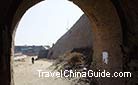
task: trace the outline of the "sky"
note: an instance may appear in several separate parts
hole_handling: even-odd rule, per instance
[[[66,0],[45,0],[47,1],[43,1],[30,8],[23,16],[19,23],[18,27],[17,28],[15,39],[15,45],[47,45],[52,46],[53,43],[57,43],[55,42],[72,27],[75,22],[83,15],[83,11],[82,13],[81,9],[71,2]]]

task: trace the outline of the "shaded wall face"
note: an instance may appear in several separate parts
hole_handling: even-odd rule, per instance
[[[123,43],[126,47],[127,46],[131,47],[133,45],[138,46],[138,38],[137,40],[138,36],[138,31],[137,27],[138,29],[138,23],[137,25],[138,20],[138,16],[137,14],[138,8],[137,6],[138,2],[137,0],[133,0],[133,2],[130,0],[112,0],[113,3],[116,8],[116,9],[118,13],[119,18],[120,18],[122,29],[123,33],[122,31],[123,37]]]
[[[138,83],[137,81],[138,81],[137,79],[138,67],[137,68],[138,64],[138,60],[137,62],[138,58],[138,23],[137,25],[138,21],[138,0],[132,0],[134,1],[128,0],[111,0],[113,1],[116,8],[118,12],[118,16],[119,15],[122,27],[123,39],[123,43],[121,47],[122,48],[123,58],[123,69],[124,71],[128,71],[132,72],[133,78],[134,79],[129,79],[127,82],[128,85],[134,84],[134,85]]]
[[[11,51],[11,42],[12,38],[11,38],[9,30],[6,25],[0,25],[0,84],[3,85],[10,85],[11,77],[10,72],[12,72],[10,66],[10,61],[11,63],[10,57],[11,59],[11,53],[10,55]]]

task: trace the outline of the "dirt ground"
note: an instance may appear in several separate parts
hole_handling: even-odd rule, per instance
[[[53,71],[52,70],[48,68],[51,64],[52,65],[53,62],[48,60],[38,60],[33,63],[35,64],[32,64],[31,59],[31,57],[28,57],[20,60],[16,60],[14,63],[14,79],[15,85],[71,85],[71,81],[63,79],[63,78],[50,77],[46,78],[39,78],[39,74],[37,70],[43,70],[49,72]]]

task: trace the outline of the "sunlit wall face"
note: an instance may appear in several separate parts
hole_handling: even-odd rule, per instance
[[[76,21],[81,17],[83,13],[81,10],[81,9],[71,2],[70,2],[67,0],[45,0],[47,1],[42,1],[42,2],[34,6],[27,11],[22,18],[17,29],[16,34],[15,41],[15,45],[50,45],[50,46],[58,40],[63,34],[67,32],[69,28],[71,28]]]

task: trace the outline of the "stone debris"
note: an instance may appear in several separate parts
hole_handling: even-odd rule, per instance
[[[81,72],[88,71],[90,68],[91,70],[92,55],[92,50],[89,50],[91,49],[87,47],[85,48],[74,48],[71,52],[67,52],[60,56],[59,57],[56,61],[52,66],[54,67],[54,70],[62,71],[67,70],[69,70]],[[87,76],[87,77],[76,78],[74,77],[68,77],[66,78],[65,76],[65,79],[68,79],[72,81],[72,85],[94,85],[96,84],[96,80],[93,78],[91,78]],[[67,72],[66,76],[68,74]]]

